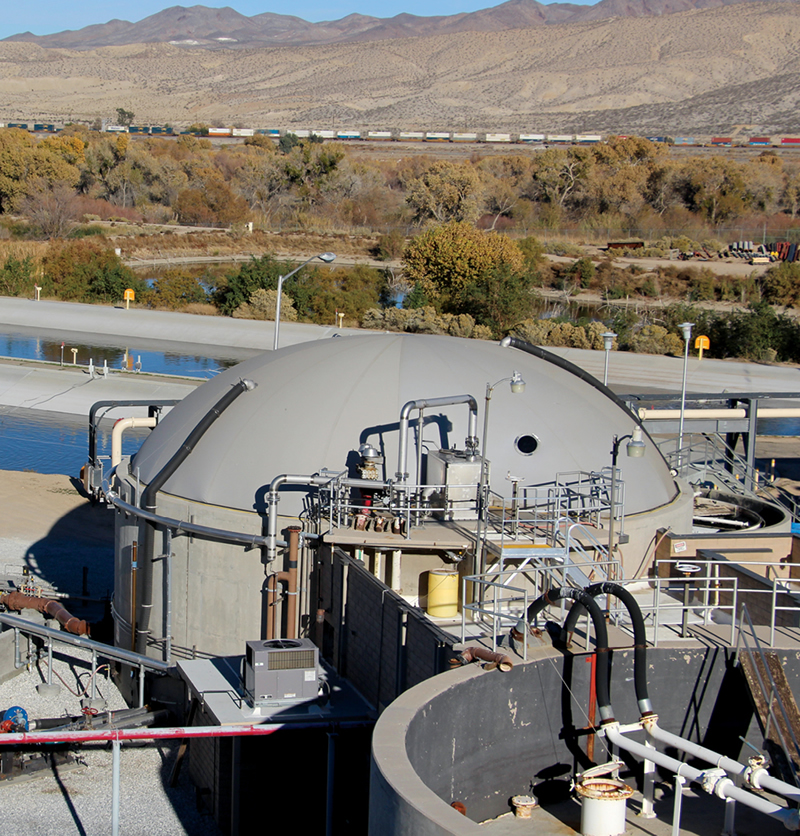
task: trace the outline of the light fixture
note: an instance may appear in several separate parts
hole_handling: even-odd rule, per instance
[[[686,390],[689,344],[694,323],[684,322],[678,326],[681,330],[684,340],[684,358],[681,393],[681,399],[679,429],[677,449],[677,469],[680,474],[681,469],[683,450],[684,421],[685,413]]]
[[[336,254],[329,252],[325,252],[320,254],[313,256],[301,264],[285,276],[279,276],[277,290],[275,313],[275,324],[273,350],[277,350],[279,344],[280,322],[282,287],[285,281],[294,275],[305,266],[317,258],[325,263],[332,263],[336,258]]]
[[[601,335],[603,339],[605,355],[604,362],[604,370],[603,383],[606,387],[608,384],[609,353],[613,347],[613,342],[617,335],[616,333],[608,331],[610,332],[605,332]]]

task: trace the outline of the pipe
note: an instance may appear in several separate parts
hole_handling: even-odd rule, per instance
[[[267,582],[267,605],[268,609],[267,628],[267,641],[278,637],[276,628],[277,616],[276,609],[277,587],[278,581],[287,583],[286,630],[285,638],[297,638],[296,620],[297,616],[298,574],[297,570],[298,564],[299,538],[301,527],[293,526],[288,528],[289,536],[289,546],[288,567],[286,571],[278,572],[271,574]]]
[[[240,395],[255,388],[256,384],[250,380],[240,379],[217,401],[201,419],[179,448],[150,482],[142,493],[140,504],[144,510],[155,512],[157,508],[157,493],[191,453],[198,442],[217,419]],[[150,616],[153,604],[153,559],[155,526],[147,521],[144,525],[144,536],[142,553],[140,609],[141,611],[136,639],[136,648],[139,653],[146,655]]]
[[[466,394],[456,396],[415,400],[405,403],[401,409],[399,427],[398,468],[395,479],[401,484],[405,484],[408,478],[407,467],[407,441],[409,425],[409,415],[414,410],[461,404],[467,404],[469,408],[468,434],[465,444],[468,450],[475,451],[478,445],[477,432],[477,400],[471,395]],[[421,426],[418,435],[418,443],[421,444],[422,434]]]
[[[731,408],[729,409],[686,409],[683,413],[686,419],[743,419],[748,417],[749,411],[743,408]],[[637,412],[640,420],[673,420],[680,417],[681,411],[676,409],[654,409],[640,408]],[[794,408],[758,408],[755,415],[759,418],[795,418],[800,417],[800,409]]]
[[[79,636],[88,636],[91,632],[85,620],[78,619],[70,614],[57,600],[29,596],[20,592],[14,591],[0,599],[1,603],[9,609],[19,611],[26,608],[35,610],[54,618],[63,626],[66,631]]]
[[[794,800],[800,800],[800,788],[771,776],[763,766],[753,764],[746,766],[740,762],[660,728],[657,715],[653,712],[647,688],[646,632],[641,610],[632,594],[622,586],[611,582],[602,582],[587,587],[585,591],[593,597],[602,594],[615,595],[625,606],[630,616],[634,634],[634,679],[636,695],[644,729],[653,739],[706,762],[727,772],[744,777],[748,784],[756,789],[764,789]],[[576,602],[569,612],[562,631],[563,637],[572,632],[577,621],[584,611],[583,605]]]
[[[592,596],[584,591],[568,587],[550,589],[529,605],[526,615],[520,619],[511,635],[515,639],[524,637],[527,626],[545,607],[563,599],[571,599],[580,602],[588,611],[594,624],[597,661],[595,672],[595,679],[599,713],[602,722],[614,722],[613,711],[610,704],[608,638],[606,623],[600,608]]]
[[[611,582],[601,582],[586,587],[585,592],[593,598],[603,594],[613,595],[621,601],[630,615],[634,634],[634,682],[639,712],[644,716],[652,713],[652,705],[648,695],[646,650],[647,642],[644,620],[639,607],[633,595],[621,585]],[[582,602],[576,602],[569,611],[562,630],[562,638],[567,644],[567,636],[573,632],[577,621],[586,610]]]
[[[720,769],[699,770],[661,752],[629,739],[622,734],[617,723],[603,724],[603,732],[610,743],[644,760],[648,760],[694,782],[699,783],[706,792],[724,799],[730,798],[780,821],[790,830],[800,829],[800,811],[795,808],[784,808],[757,796],[746,790],[735,786],[732,780]]]
[[[111,465],[115,466],[119,464],[122,458],[122,435],[126,429],[137,428],[152,428],[157,426],[158,420],[154,417],[140,418],[132,417],[118,419],[115,423],[112,430],[111,449]]]
[[[498,652],[492,651],[487,648],[473,646],[462,650],[457,658],[462,664],[468,664],[477,659],[495,664],[496,667],[505,672],[513,669],[513,661],[509,656]]]

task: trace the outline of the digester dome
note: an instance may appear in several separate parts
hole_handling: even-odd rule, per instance
[[[553,481],[557,474],[579,471],[599,471],[610,466],[612,436],[629,434],[635,425],[632,417],[612,398],[564,368],[519,350],[488,342],[427,335],[373,334],[310,342],[253,357],[200,386],[173,409],[147,439],[132,463],[142,482],[149,483],[167,463],[200,420],[232,384],[242,378],[256,382],[256,388],[240,395],[210,428],[162,489],[168,493],[198,502],[248,511],[263,507],[263,492],[273,478],[282,474],[313,474],[325,468],[337,472],[352,468],[364,443],[375,447],[385,458],[385,478],[394,478],[397,468],[399,415],[407,401],[470,394],[479,402],[478,436],[482,437],[487,385],[494,385],[491,398],[486,455],[491,463],[491,487],[501,495],[510,495],[510,478],[529,486]],[[678,491],[661,453],[648,441],[644,457],[629,460],[622,451],[619,462],[626,487],[626,513],[636,513],[665,505]],[[468,428],[468,407],[461,404],[424,411],[424,449],[463,448]],[[412,414],[408,445],[410,481],[415,481],[416,414]],[[512,393],[508,380],[516,369],[526,383],[523,393]],[[294,494],[297,507],[300,511],[300,494]],[[288,494],[281,509],[289,510]]]

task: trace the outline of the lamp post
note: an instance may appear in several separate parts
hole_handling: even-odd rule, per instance
[[[610,332],[606,332],[601,335],[603,339],[605,355],[604,370],[603,383],[606,387],[608,384],[609,354],[613,346],[613,342],[617,335],[616,333]]]
[[[682,381],[680,414],[677,459],[677,464],[678,470],[680,473],[682,462],[682,452],[684,428],[685,405],[689,344],[694,323],[684,322],[678,326],[682,332],[685,344],[684,349],[684,359]]]
[[[609,560],[613,557],[615,546],[616,481],[617,463],[620,444],[627,439],[631,439],[626,446],[626,453],[628,457],[638,458],[644,456],[647,447],[643,439],[643,431],[641,426],[637,425],[631,433],[620,437],[615,435],[613,439],[611,455],[612,455],[612,463],[611,482],[609,502],[609,533],[608,550]]]
[[[482,442],[481,449],[481,465],[478,498],[478,520],[476,536],[476,547],[479,557],[478,574],[483,574],[485,570],[484,559],[484,551],[481,547],[481,540],[486,527],[486,519],[488,508],[488,503],[485,499],[485,493],[488,479],[486,454],[489,420],[489,412],[493,390],[501,383],[509,381],[511,392],[516,395],[523,392],[526,385],[519,372],[514,370],[511,377],[504,378],[491,385],[487,382],[486,387]]]
[[[337,255],[331,252],[324,252],[310,258],[304,262],[285,276],[279,276],[278,282],[276,303],[275,316],[275,325],[273,350],[277,350],[279,342],[281,304],[281,296],[283,283],[294,275],[305,266],[317,258],[326,263],[330,263],[334,261]]]

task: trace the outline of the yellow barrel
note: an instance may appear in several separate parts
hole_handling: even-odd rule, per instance
[[[429,616],[442,618],[455,617],[458,613],[458,586],[459,576],[458,572],[447,569],[436,569],[428,571],[428,586],[427,607],[426,611]]]

